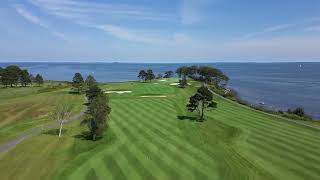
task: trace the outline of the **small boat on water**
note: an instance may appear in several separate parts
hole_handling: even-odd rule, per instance
[[[261,102],[258,104],[262,105],[265,105],[265,102]]]

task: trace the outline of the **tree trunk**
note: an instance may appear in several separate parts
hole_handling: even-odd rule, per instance
[[[59,137],[61,137],[63,124],[62,121],[60,124]]]
[[[204,102],[202,102],[201,113],[201,115],[200,120],[203,121],[204,117]]]
[[[96,139],[96,134],[94,132],[93,137],[93,141],[97,140]]]

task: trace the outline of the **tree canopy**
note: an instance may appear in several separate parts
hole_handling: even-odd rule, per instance
[[[148,69],[146,73],[146,80],[151,81],[155,79],[155,76],[152,69]]]
[[[228,76],[226,75],[220,70],[213,67],[207,66],[183,66],[178,68],[177,68],[176,72],[180,78],[183,77],[187,77],[191,78],[195,80],[201,81],[207,83],[212,83],[218,85],[225,85],[229,80]]]
[[[8,86],[12,87],[15,86],[13,85],[18,86],[19,83],[23,86],[25,87],[30,84],[32,85],[33,77],[33,75],[29,73],[27,69],[19,69],[21,68],[15,65],[10,65],[5,68],[1,68],[0,66],[0,83],[5,86],[7,87]]]
[[[209,108],[215,108],[217,105],[218,104],[213,101],[213,94],[206,86],[202,86],[196,91],[198,92],[194,95],[190,97],[189,102],[187,105],[187,109],[191,112],[193,112],[196,110],[198,111],[199,117],[199,121],[203,121],[204,119],[204,110],[208,109]]]
[[[174,73],[173,71],[166,71],[164,77],[165,78],[169,78],[173,77]]]
[[[99,88],[97,84],[94,85],[90,86],[88,91],[86,95],[88,99],[88,111],[87,113],[88,115],[82,123],[84,123],[88,126],[92,140],[96,140],[97,137],[102,137],[102,136],[104,132],[107,128],[107,122],[109,113],[110,115],[111,109],[108,104],[109,100],[108,101],[108,96]]]
[[[77,93],[80,93],[82,91],[83,83],[84,85],[84,80],[81,74],[79,73],[75,73],[74,77],[73,78],[72,84],[73,88],[77,90]]]
[[[89,87],[90,87],[97,84],[97,82],[95,78],[91,75],[87,76],[87,77],[85,81],[86,86]]]
[[[44,82],[43,77],[39,74],[37,74],[35,78],[35,81],[38,85],[39,86],[43,84]]]
[[[142,81],[146,81],[147,73],[145,70],[140,70],[138,76],[138,78],[142,80]]]

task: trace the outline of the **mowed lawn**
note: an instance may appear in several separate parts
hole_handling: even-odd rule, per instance
[[[68,126],[62,138],[58,139],[55,134],[45,133],[31,138],[4,154],[0,155],[0,171],[1,179],[103,179],[234,179],[320,179],[320,132],[316,130],[282,120],[282,119],[249,109],[216,96],[214,100],[218,102],[218,109],[206,112],[206,121],[202,123],[194,121],[195,114],[187,112],[185,106],[190,96],[196,91],[195,82],[191,82],[192,86],[185,89],[181,89],[169,84],[173,82],[156,81],[151,83],[138,83],[134,82],[105,84],[102,89],[109,90],[122,90],[133,91],[128,94],[109,94],[112,110],[109,122],[109,130],[101,141],[94,142],[82,139],[77,136],[87,128],[80,127],[78,121]],[[140,97],[145,96],[166,96],[168,97]]]

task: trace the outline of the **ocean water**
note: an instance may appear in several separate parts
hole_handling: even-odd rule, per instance
[[[241,98],[254,104],[258,104],[264,102],[268,108],[286,110],[289,108],[294,108],[300,106],[304,107],[306,112],[316,118],[320,119],[320,63],[209,63],[201,65],[207,65],[217,67],[226,73],[230,78],[229,86],[236,90],[239,94]],[[156,73],[162,73],[168,70],[173,70],[182,65],[192,65],[190,64],[136,64],[114,63],[0,63],[0,67],[4,67],[11,64],[15,64],[27,69],[34,74],[39,73],[43,75],[46,80],[71,80],[75,72],[79,72],[85,75],[93,74],[99,82],[119,82],[137,79],[137,74],[140,69],[152,69]]]

